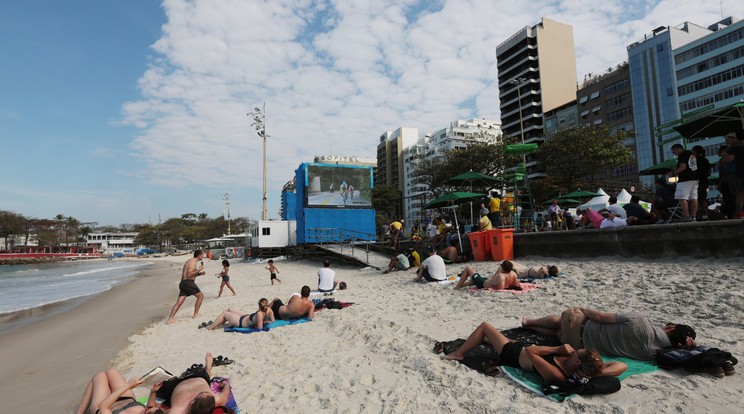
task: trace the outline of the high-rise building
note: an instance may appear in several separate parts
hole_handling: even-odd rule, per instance
[[[711,33],[706,36],[690,42],[674,50],[675,71],[679,104],[683,120],[690,119],[697,113],[723,108],[744,100],[744,21],[733,17],[728,17],[708,27]],[[714,174],[718,172],[715,167],[718,157],[718,147],[724,143],[724,137],[709,137],[689,142],[687,146],[700,145],[704,147],[714,169]]]
[[[639,171],[664,160],[664,151],[658,140],[664,137],[656,137],[657,128],[679,119],[681,115],[677,97],[673,50],[711,33],[708,29],[690,23],[685,23],[677,27],[662,26],[654,29],[650,35],[645,35],[644,39],[627,46],[633,104],[634,123],[636,135],[636,153]],[[668,142],[666,146],[668,147],[674,142]]]
[[[525,27],[496,47],[496,51],[502,131],[505,135],[518,137],[526,143],[540,143],[544,138],[543,114],[561,106],[575,99],[577,82],[574,44],[572,27],[543,17],[539,25]],[[528,168],[533,165],[528,158]]]
[[[377,148],[377,168],[374,175],[375,185],[385,185],[397,189],[403,194],[405,190],[403,170],[403,149],[414,144],[418,141],[418,129],[412,128],[401,127],[393,131],[387,131],[380,136]],[[403,206],[402,201],[397,212],[401,216],[403,213]]]

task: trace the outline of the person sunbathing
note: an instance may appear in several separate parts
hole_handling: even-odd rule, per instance
[[[503,261],[495,273],[489,278],[478,273],[471,266],[467,266],[459,275],[459,279],[454,288],[459,289],[463,287],[474,286],[480,289],[484,288],[489,289],[500,290],[520,286],[517,275],[513,270],[513,264],[509,261]]]
[[[159,384],[154,386],[146,406],[136,401],[132,390],[142,384],[141,380],[135,378],[126,382],[118,370],[112,368],[104,372],[100,372],[93,376],[86,388],[75,414],[85,414],[90,409],[95,409],[96,414],[140,414],[144,413],[151,414],[163,413],[164,411],[158,407],[155,401],[155,392],[160,388]]]
[[[537,372],[547,384],[566,383],[583,383],[587,379],[601,375],[604,363],[596,351],[584,349],[576,351],[569,345],[554,347],[533,345],[527,346],[512,341],[487,322],[482,322],[457,350],[442,357],[447,360],[463,360],[466,353],[484,342],[490,344],[499,355],[501,364],[529,371]]]
[[[184,374],[177,378],[173,378],[163,382],[156,394],[158,398],[164,399],[163,405],[169,406],[168,414],[180,414],[184,413],[195,414],[211,414],[216,407],[224,407],[228,401],[230,390],[229,381],[222,382],[222,389],[218,391],[213,391],[210,386],[213,357],[211,353],[205,353],[205,367]]]
[[[279,298],[275,298],[269,305],[272,310],[276,319],[282,319],[286,320],[300,318],[305,316],[311,319],[314,317],[315,304],[309,300],[310,293],[310,289],[307,285],[302,287],[300,295],[294,294],[288,301],[286,305]]]
[[[519,278],[528,279],[542,279],[548,277],[555,277],[560,273],[560,269],[556,266],[553,265],[536,267],[529,267],[512,261],[513,269]]]
[[[229,308],[218,316],[212,323],[207,326],[208,330],[213,330],[221,326],[226,322],[230,322],[231,326],[243,328],[251,328],[262,329],[265,323],[271,323],[275,321],[275,316],[266,298],[261,298],[258,303],[258,310],[251,314],[247,314],[237,309]],[[203,327],[208,324],[205,323],[199,326]]]

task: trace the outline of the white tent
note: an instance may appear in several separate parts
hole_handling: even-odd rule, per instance
[[[623,205],[629,203],[631,199],[631,194],[629,193],[623,188],[618,194],[617,197],[618,204]]]
[[[582,209],[590,208],[596,211],[607,207],[608,205],[609,195],[600,188],[596,191],[601,196],[597,196],[591,199],[587,202],[577,207],[577,208]]]

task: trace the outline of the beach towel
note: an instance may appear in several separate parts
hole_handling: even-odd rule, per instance
[[[500,364],[500,357],[489,344],[482,344],[465,354],[465,358],[460,363],[487,375],[493,375],[492,367]],[[544,383],[537,373],[506,366],[500,366],[501,370],[522,386],[540,395],[545,396],[557,402],[561,402],[568,398],[573,398],[576,394],[565,396],[554,394],[546,395],[543,391]],[[553,336],[544,335],[537,332],[522,328],[515,328],[501,331],[507,337],[520,343],[547,346],[558,346],[562,344]],[[617,378],[621,380],[630,376],[655,371],[659,369],[654,363],[619,357],[601,356],[605,362],[619,361],[628,364],[628,370]],[[437,342],[435,346],[435,352],[447,354],[453,352],[463,344],[465,339],[458,339],[453,341]]]
[[[324,309],[343,309],[354,304],[350,302],[344,302],[329,298],[321,300],[314,299],[313,301],[315,304],[315,310],[318,311]]]
[[[241,414],[237,404],[234,396],[232,386],[229,392],[228,400],[225,406],[229,411],[235,414]],[[213,377],[210,381],[210,386],[213,392],[218,392],[221,390],[223,382],[229,382],[229,379],[224,377]],[[149,396],[144,396],[136,399],[139,402],[144,405],[148,403]]]
[[[546,395],[542,390],[545,385],[538,373],[525,371],[521,369],[507,366],[501,366],[501,370],[509,377],[515,381],[520,385],[542,396],[545,396],[557,402],[561,402],[567,399],[575,397],[577,394],[571,394],[566,396],[555,394]],[[617,378],[621,381],[629,376],[647,373],[657,371],[658,367],[653,363],[645,361],[641,361],[623,357],[619,357],[601,356],[605,362],[622,362],[628,364],[628,369]]]
[[[263,329],[251,328],[245,328],[228,326],[224,327],[224,332],[234,332],[247,334],[259,332],[265,332],[270,330],[270,329],[284,326],[293,325],[299,324],[312,321],[312,319],[305,317],[296,319],[288,320],[277,320],[274,322],[264,325]]]
[[[507,292],[515,294],[525,293],[525,292],[539,288],[540,288],[540,285],[532,283],[520,283],[520,289],[501,289],[497,290],[495,289],[485,288],[481,289],[473,287],[468,288],[468,293],[485,292],[491,293],[494,292]]]

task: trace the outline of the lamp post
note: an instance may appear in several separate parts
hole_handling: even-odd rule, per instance
[[[510,81],[517,86],[518,96],[518,103],[519,113],[520,127],[521,141],[523,145],[525,141],[524,136],[523,120],[521,100],[521,85],[528,82],[528,80],[524,78],[517,78]]]
[[[263,142],[263,177],[262,220],[267,221],[267,195],[266,172],[266,140],[268,136],[266,133],[266,125],[265,118],[266,120],[265,102],[263,108],[255,107],[253,112],[249,112],[246,116],[252,117],[254,121],[251,125],[256,129],[258,136],[262,138]]]

